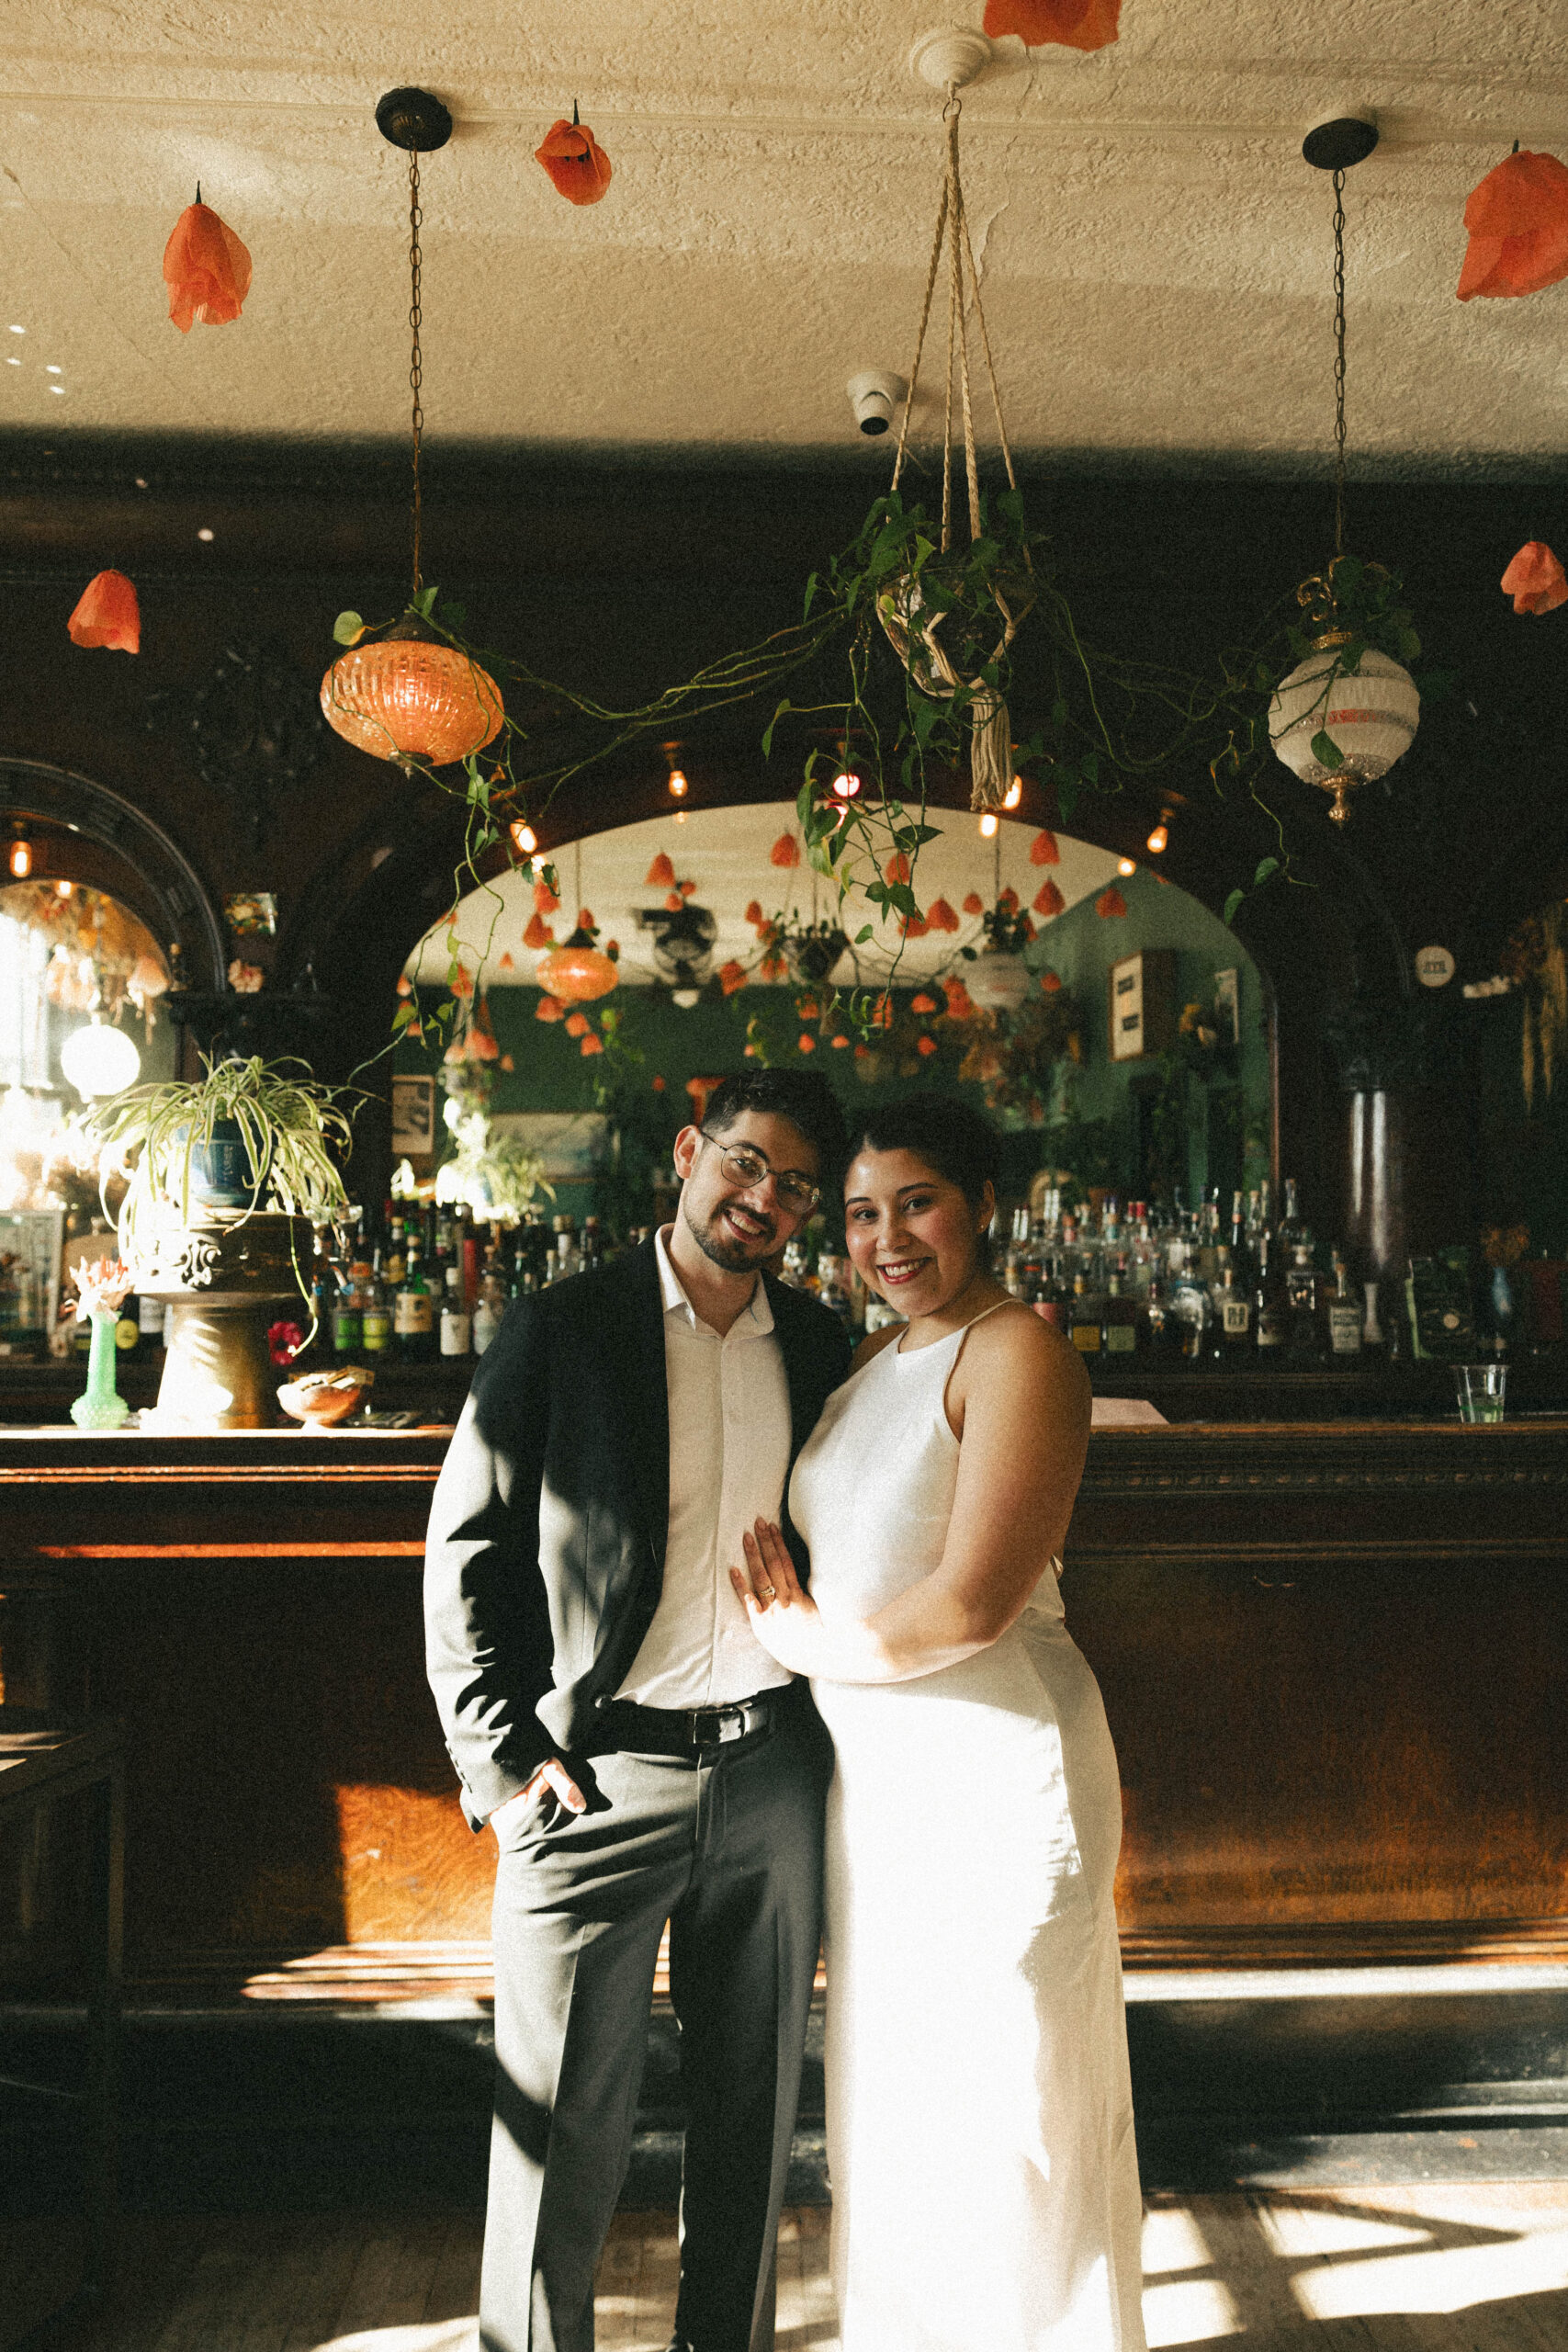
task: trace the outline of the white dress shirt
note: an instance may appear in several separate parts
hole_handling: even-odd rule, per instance
[[[650,1706],[672,1709],[728,1704],[793,1679],[757,1642],[728,1576],[729,1568],[746,1566],[740,1537],[757,1517],[779,1518],[789,1461],[791,1419],[785,1368],[761,1274],[749,1305],[723,1338],[698,1317],[671,1261],[663,1227],[654,1237],[661,1295],[669,1415],[670,1502],[662,1593],[651,1623],[617,1697]]]

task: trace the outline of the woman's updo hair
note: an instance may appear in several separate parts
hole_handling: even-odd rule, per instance
[[[976,1212],[982,1207],[986,1184],[998,1185],[1001,1158],[1000,1140],[987,1117],[954,1097],[922,1091],[876,1106],[858,1118],[851,1128],[850,1160],[865,1148],[880,1151],[906,1149],[959,1189]]]

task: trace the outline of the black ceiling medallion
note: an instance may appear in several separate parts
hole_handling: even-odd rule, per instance
[[[173,690],[149,697],[149,727],[169,726],[188,739],[193,766],[202,781],[233,800],[248,847],[258,847],[270,829],[280,796],[310,775],[320,762],[327,737],[315,681],[292,662],[284,642],[275,638],[228,648],[209,678],[197,687]]]

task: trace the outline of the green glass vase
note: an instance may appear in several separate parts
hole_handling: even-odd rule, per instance
[[[116,1384],[118,1312],[108,1311],[93,1313],[86,1391],[71,1405],[71,1418],[77,1427],[85,1430],[107,1430],[121,1426],[130,1409],[118,1394]]]

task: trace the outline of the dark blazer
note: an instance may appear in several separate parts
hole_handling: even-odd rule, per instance
[[[472,1826],[520,1790],[546,1758],[572,1751],[626,1677],[660,1600],[669,1510],[669,1437],[662,1304],[652,1240],[608,1268],[569,1280],[513,1304],[479,1366],[436,1487],[427,1537],[425,1574],[426,1668]],[[849,1365],[850,1343],[838,1318],[814,1300],[763,1276],[788,1380],[792,1463]],[[804,1575],[807,1562],[786,1518],[784,1525]]]

